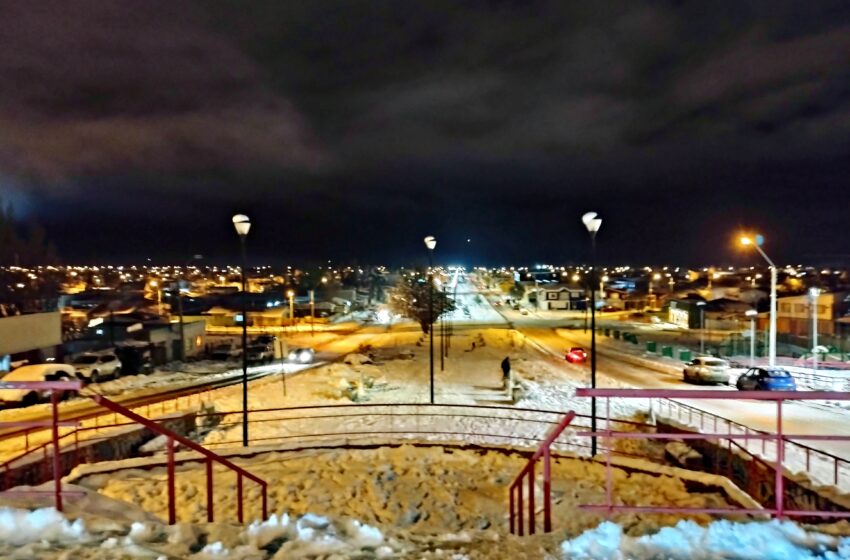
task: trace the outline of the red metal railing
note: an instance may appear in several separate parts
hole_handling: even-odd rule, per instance
[[[56,511],[63,511],[63,496],[81,494],[77,492],[63,491],[61,485],[62,470],[61,465],[61,458],[59,454],[59,437],[58,428],[60,424],[58,417],[58,403],[60,394],[69,391],[78,391],[81,387],[81,381],[44,381],[38,382],[4,381],[0,380],[0,389],[14,389],[28,391],[32,390],[39,391],[49,391],[52,414],[51,419],[38,422],[0,422],[0,428],[4,427],[39,426],[51,428],[51,439],[53,446],[52,464],[54,485],[53,493]],[[41,495],[47,492],[34,490],[27,491],[17,490],[16,495]],[[69,425],[67,422],[62,425]]]
[[[206,464],[207,514],[209,523],[214,521],[213,475],[213,463],[217,463],[236,473],[237,515],[239,522],[244,522],[243,489],[243,478],[247,478],[260,486],[262,501],[262,520],[268,517],[267,483],[244,469],[188,439],[100,395],[93,395],[92,399],[101,406],[113,412],[113,420],[117,420],[118,415],[125,417],[133,422],[122,424],[124,426],[135,423],[145,426],[153,432],[166,437],[167,445],[167,474],[169,524],[176,523],[176,504],[175,465],[179,463],[199,460],[195,458],[186,458],[176,462],[174,454],[174,445],[175,441],[201,455]],[[0,427],[40,426],[51,428],[52,439],[35,448],[29,449],[22,455],[3,464],[7,479],[11,464],[36,451],[43,450],[45,460],[49,460],[48,449],[52,449],[52,459],[54,488],[53,493],[57,511],[62,511],[63,506],[62,495],[80,495],[80,492],[62,491],[61,480],[63,475],[60,443],[59,426],[77,426],[77,422],[59,420],[58,408],[59,392],[78,391],[81,387],[81,381],[43,382],[4,382],[0,379],[0,389],[47,390],[51,395],[51,418],[40,422],[12,422],[0,423]],[[17,495],[32,494],[44,494],[44,491],[33,491],[13,490]],[[61,437],[74,436],[76,445],[81,428]]]
[[[742,448],[755,457],[759,456],[748,448],[749,439],[761,442],[761,455],[766,457],[768,438],[750,437],[750,435],[768,434],[768,432],[752,428],[730,419],[677,401],[673,399],[658,399],[659,406],[657,414],[663,414],[665,410],[667,418],[674,419],[683,424],[703,430],[708,426],[716,432],[723,428],[724,423],[728,434],[733,434],[736,430],[741,434],[745,435]],[[797,450],[804,458],[802,464],[795,464],[795,470],[800,469],[812,478],[826,484],[831,483],[836,486],[841,485],[840,471],[850,471],[850,460],[835,455],[826,451],[820,450],[796,441],[785,441],[785,445]],[[832,464],[831,479],[823,477],[813,469],[812,458],[818,458],[819,456]],[[789,461],[785,466],[791,466]]]
[[[850,512],[807,510],[785,510],[784,505],[784,449],[787,439],[834,441],[850,441],[850,436],[820,435],[790,435],[783,432],[782,405],[784,401],[833,400],[850,400],[850,394],[833,392],[759,391],[737,391],[735,400],[757,400],[774,401],[777,406],[777,424],[776,433],[751,433],[736,434],[729,432],[674,434],[611,431],[610,422],[606,422],[606,429],[598,432],[580,432],[578,436],[612,439],[672,439],[763,440],[772,440],[776,443],[774,500],[776,507],[756,510],[729,508],[689,508],[630,506],[615,505],[613,501],[610,452],[606,457],[606,503],[583,505],[584,509],[604,511],[610,514],[616,511],[621,512],[709,514],[769,514],[780,518],[784,516],[798,516],[850,518]],[[605,398],[607,403],[612,398],[663,398],[704,399],[708,400],[723,399],[728,400],[728,393],[704,390],[634,389],[576,389],[577,397],[590,397]]]
[[[213,463],[217,463],[236,473],[237,477],[237,518],[240,523],[244,522],[243,493],[243,477],[255,482],[261,487],[262,509],[262,521],[268,518],[267,483],[239,466],[179,434],[161,426],[155,422],[145,418],[100,395],[94,395],[93,400],[102,406],[133,421],[145,426],[154,432],[163,435],[167,438],[167,476],[169,524],[174,524],[176,520],[175,471],[174,442],[178,442],[183,446],[200,454],[204,457],[206,466],[207,515],[209,523],[214,521],[213,470]]]
[[[571,423],[576,417],[576,413],[570,410],[542,442],[509,488],[510,532],[524,536],[523,501],[523,481],[527,478],[528,490],[528,534],[534,534],[536,526],[535,509],[535,466],[538,460],[543,459],[543,500],[544,532],[551,532],[552,528],[551,517],[551,465],[550,448],[552,444]]]

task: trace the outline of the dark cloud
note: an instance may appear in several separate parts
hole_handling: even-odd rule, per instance
[[[14,85],[0,89],[0,173],[14,180],[59,233],[76,229],[74,218],[57,218],[58,206],[123,216],[143,224],[136,248],[156,245],[158,233],[186,216],[205,240],[228,235],[219,229],[233,210],[250,210],[270,221],[266,231],[287,244],[268,243],[256,249],[268,255],[350,254],[371,258],[400,255],[428,229],[460,238],[478,237],[477,255],[491,260],[583,256],[582,231],[562,225],[590,207],[607,211],[615,223],[605,222],[619,248],[610,258],[658,258],[659,251],[635,240],[676,238],[670,258],[719,258],[727,249],[703,238],[751,222],[777,240],[789,229],[788,254],[813,254],[804,241],[816,207],[799,204],[802,196],[831,200],[835,208],[850,202],[845,186],[850,128],[850,5],[843,1],[751,0],[731,3],[676,1],[535,2],[434,0],[427,2],[258,0],[248,3],[196,0],[188,2],[63,2],[7,3],[0,10],[0,83]],[[848,242],[834,236],[825,240],[830,252],[850,252]],[[105,240],[98,252],[120,254],[125,248]],[[800,215],[790,224],[782,218],[792,200]],[[69,237],[62,249],[81,254],[73,245],[89,242]],[[180,235],[183,253],[199,241]]]

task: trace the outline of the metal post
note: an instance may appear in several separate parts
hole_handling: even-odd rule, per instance
[[[179,324],[180,352],[180,360],[185,362],[185,340],[184,325],[183,302],[181,285],[178,279],[178,302]]]
[[[294,335],[296,328],[295,330],[294,307],[294,294],[289,294],[289,305],[290,327]]]
[[[168,503],[168,507],[169,525],[174,525],[176,521],[175,475],[174,454],[174,441],[172,437],[167,437],[167,481]]]
[[[783,467],[784,455],[784,440],[782,434],[782,401],[780,398],[777,402],[777,438],[776,442],[777,448],[776,453],[775,498],[777,518],[781,519],[783,515],[784,497],[784,471]]]
[[[750,346],[750,367],[754,367],[755,355],[756,330],[755,327],[756,323],[754,317],[751,321],[751,334],[750,339],[751,337]]]
[[[246,236],[241,234],[240,239],[241,244],[242,264],[241,272],[242,274],[242,373],[243,371],[242,380],[243,405],[242,416],[242,432],[243,446],[247,448],[249,439],[248,416],[248,399],[247,376],[247,291],[246,270],[247,266],[246,249]]]
[[[551,514],[551,477],[550,454],[550,450],[549,446],[545,446],[543,452],[543,489],[544,511],[544,532],[548,533],[552,531]]]
[[[528,477],[528,490],[529,520],[529,535],[535,534],[536,525],[535,512],[535,495],[534,491],[535,473],[535,463],[531,462],[529,466]]]
[[[433,298],[434,294],[433,285],[433,250],[429,248],[429,271],[428,275],[429,291],[429,361],[430,383],[430,403],[434,405],[434,382],[433,331],[434,323],[433,310]]]
[[[214,522],[214,499],[213,466],[212,460],[208,458],[206,462],[206,470],[207,514],[208,523]]]
[[[440,372],[444,371],[445,345],[445,318],[443,312],[442,306],[441,304],[440,315],[439,319],[440,327]],[[445,295],[445,291],[441,287],[441,294]]]
[[[704,347],[705,323],[704,306],[700,306],[700,354],[703,355],[705,354]]]
[[[595,313],[595,277],[596,273],[595,264],[596,249],[595,238],[595,232],[591,232],[591,244],[592,248],[591,257],[591,276],[590,280],[591,288],[591,385],[592,390],[596,388],[596,336]],[[591,398],[591,431],[596,434],[596,396]],[[591,457],[595,456],[597,452],[597,440],[595,435],[591,437]]]
[[[314,290],[309,290],[310,303],[311,325],[311,337],[314,336],[314,332],[315,310],[315,303]]]
[[[818,340],[818,317],[817,304],[819,292],[818,288],[814,288],[810,291],[812,299],[812,348],[813,374],[817,375],[818,367],[818,358],[817,354]]]
[[[769,346],[769,366],[775,366],[776,354],[776,331],[777,327],[776,323],[777,319],[777,268],[771,263],[770,269],[771,275],[770,310],[770,323]]]
[[[61,462],[59,444],[58,423],[59,419],[58,414],[58,396],[55,389],[51,391],[52,426],[51,425],[53,450],[53,466],[54,488],[56,510],[62,513],[63,509],[61,487],[62,472],[61,471]]]

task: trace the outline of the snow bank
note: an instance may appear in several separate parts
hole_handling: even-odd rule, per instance
[[[741,523],[721,520],[704,527],[690,521],[681,521],[672,527],[666,527],[654,534],[637,537],[624,536],[622,526],[606,521],[598,527],[562,544],[564,558],[573,559],[604,560],[653,560],[662,558],[666,560],[704,560],[733,558],[744,560],[829,559],[850,558],[850,538],[830,536],[806,531],[795,523],[776,521],[757,523]]]
[[[70,522],[54,508],[43,508],[32,511],[6,507],[0,507],[0,541],[14,546],[18,546],[33,542],[43,541],[56,542],[78,541],[88,538],[83,522],[79,520]]]

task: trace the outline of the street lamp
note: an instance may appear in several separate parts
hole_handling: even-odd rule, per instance
[[[817,355],[818,343],[818,313],[817,306],[818,298],[821,294],[821,290],[815,287],[809,288],[809,294],[811,298],[812,318],[812,350],[813,354],[812,358],[813,362],[813,370],[816,375],[818,368],[818,359]]]
[[[432,236],[428,236],[424,238],[424,242],[428,251],[429,259],[428,281],[429,285],[429,336],[430,340],[429,345],[430,358],[429,363],[430,395],[430,403],[434,405],[434,372],[433,353],[434,349],[433,344],[433,327],[434,323],[433,310],[433,298],[434,294],[433,285],[433,252],[436,246],[436,239]]]
[[[582,221],[586,228],[590,236],[591,242],[591,272],[590,276],[591,298],[591,388],[596,389],[596,360],[595,313],[595,304],[596,300],[594,275],[595,277],[595,260],[596,246],[595,241],[596,235],[601,226],[602,219],[597,217],[597,212],[587,212],[582,217]],[[596,399],[594,395],[591,400],[591,432],[596,433]],[[594,435],[591,441],[591,456],[595,456],[597,451],[597,441]]]
[[[773,262],[760,247],[764,242],[764,238],[760,234],[753,237],[743,236],[739,239],[742,246],[753,246],[765,260],[769,266],[771,276],[770,299],[768,365],[771,367],[775,366],[776,350],[777,292],[777,268]]]
[[[149,285],[156,290],[157,296],[157,306],[158,313],[161,317],[163,313],[162,302],[162,290],[160,284],[158,280],[151,280]]]
[[[241,269],[242,291],[242,369],[243,373],[242,377],[243,401],[242,421],[243,431],[243,446],[248,447],[248,414],[247,377],[247,291],[246,270],[247,266],[246,249],[246,238],[251,227],[251,223],[248,216],[241,214],[233,215],[232,221],[240,240],[242,263]]]
[[[289,304],[289,321],[292,332],[295,330],[294,313],[294,299],[295,293],[291,288],[286,294],[288,298]]]
[[[705,319],[704,308],[707,302],[703,301],[699,301],[695,304],[700,308],[700,354],[704,356],[704,341],[705,323]]]
[[[756,318],[758,314],[757,310],[753,309],[745,311],[745,315],[750,318],[750,367],[754,367],[755,363],[755,352],[756,330]]]

